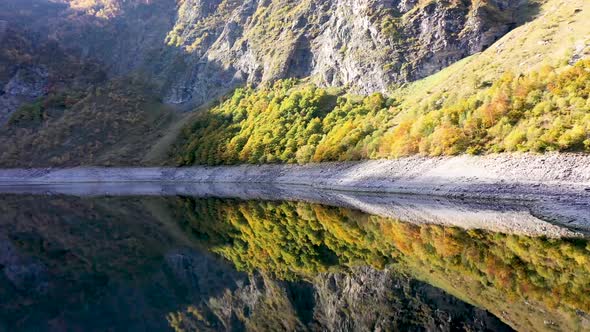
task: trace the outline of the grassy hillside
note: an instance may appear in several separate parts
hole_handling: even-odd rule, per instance
[[[229,100],[199,117],[191,126],[186,127],[175,151],[178,164],[210,164],[298,162],[345,160],[396,157],[414,154],[436,155],[473,154],[516,151],[536,152],[559,151],[590,151],[590,61],[584,60],[590,53],[590,3],[582,0],[568,1],[550,0],[543,2],[537,18],[514,30],[487,50],[457,63],[430,77],[392,91],[389,98],[378,94],[364,98],[284,81],[269,88],[237,90]]]
[[[540,3],[539,13],[533,20],[513,30],[483,52],[469,57],[446,68],[436,74],[393,91],[392,95],[401,100],[405,109],[424,107],[436,102],[449,104],[483,89],[495,81],[508,71],[518,75],[540,69],[548,65],[559,69],[578,60],[590,56],[590,2],[583,0],[545,0],[543,1],[528,1]]]

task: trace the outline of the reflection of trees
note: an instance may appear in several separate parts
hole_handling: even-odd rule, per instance
[[[238,269],[248,271],[261,270],[284,279],[309,278],[328,270],[367,264],[379,268],[393,264],[399,269],[442,288],[459,297],[496,313],[515,326],[533,329],[547,328],[554,324],[564,328],[584,328],[586,312],[590,311],[590,243],[581,239],[548,239],[451,228],[433,225],[415,225],[340,208],[292,202],[260,202],[210,199],[200,200],[184,199],[186,226],[207,242],[213,250],[233,262]]]

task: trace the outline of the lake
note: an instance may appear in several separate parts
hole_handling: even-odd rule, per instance
[[[239,188],[229,185],[222,188],[176,188],[120,185],[108,186],[6,188],[0,198],[0,331],[145,331],[166,330],[189,331],[499,331],[574,331],[590,329],[590,243],[586,233],[547,222],[551,214],[545,210],[534,210],[525,202],[475,202],[362,194],[316,192],[300,189]]]

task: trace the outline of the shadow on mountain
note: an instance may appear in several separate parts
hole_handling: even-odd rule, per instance
[[[150,144],[167,135],[182,117],[177,111],[220,99],[226,92],[246,83],[244,78],[236,74],[235,70],[204,59],[195,60],[185,50],[165,44],[166,35],[174,25],[176,2],[172,0],[161,0],[135,6],[130,5],[113,17],[103,18],[80,11],[70,10],[66,6],[46,0],[7,1],[0,4],[0,21],[6,33],[0,33],[5,51],[0,56],[0,109],[0,163],[5,167],[99,165],[126,164],[141,164],[151,148]],[[30,102],[26,108],[19,107]]]

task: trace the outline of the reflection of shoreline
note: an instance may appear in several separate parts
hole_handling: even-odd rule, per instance
[[[525,201],[470,199],[462,199],[409,195],[380,194],[324,190],[305,186],[280,186],[213,183],[190,184],[147,183],[110,183],[27,185],[8,187],[0,187],[0,191],[7,194],[61,195],[83,196],[178,196],[236,198],[247,200],[272,200],[301,201],[356,209],[371,214],[417,224],[434,224],[472,229],[484,229],[497,232],[536,236],[559,237],[574,237],[590,233],[590,204],[584,204],[548,199],[541,201]],[[570,228],[559,226],[560,222]]]

